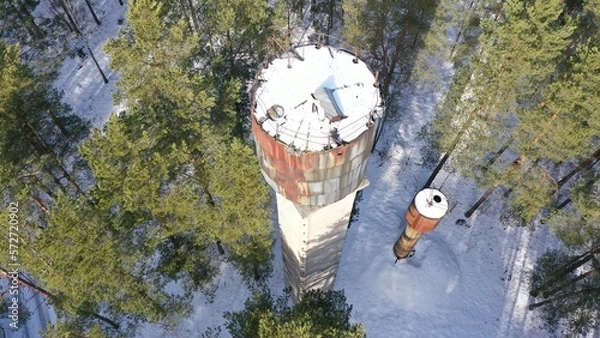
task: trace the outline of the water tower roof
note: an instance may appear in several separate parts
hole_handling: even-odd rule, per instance
[[[256,92],[256,107],[253,115],[265,132],[282,142],[300,151],[321,151],[350,143],[368,129],[368,125],[372,118],[378,118],[372,114],[383,113],[376,109],[380,103],[379,89],[374,86],[375,78],[364,62],[355,59],[354,55],[345,51],[326,46],[317,49],[314,44],[295,48],[293,52],[275,59],[263,70],[259,77],[260,84]]]
[[[449,205],[448,201],[446,197],[443,193],[436,189],[426,188],[417,193],[414,200],[415,206],[420,214],[428,218],[434,219],[438,219],[443,217],[446,213],[448,209]]]

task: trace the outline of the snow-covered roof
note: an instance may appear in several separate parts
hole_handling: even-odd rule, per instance
[[[418,212],[422,215],[428,218],[434,219],[438,219],[443,217],[446,213],[449,205],[446,196],[437,189],[426,188],[420,191],[415,197],[414,202]]]
[[[274,60],[261,73],[259,79],[260,85],[256,92],[256,101],[255,118],[267,133],[285,144],[292,145],[300,151],[319,151],[348,143],[360,136],[366,130],[372,114],[380,102],[379,89],[374,86],[375,78],[364,62],[356,59],[351,53],[326,46],[318,48],[314,45],[295,47],[294,53],[290,53]]]

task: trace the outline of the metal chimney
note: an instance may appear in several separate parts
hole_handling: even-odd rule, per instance
[[[423,233],[431,232],[435,229],[448,210],[449,203],[445,195],[436,189],[426,188],[417,193],[407,211],[406,216],[407,225],[399,239],[395,244],[393,248],[395,254],[398,259],[403,259],[407,258]]]

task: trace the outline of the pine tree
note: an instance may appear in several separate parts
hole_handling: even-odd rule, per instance
[[[52,325],[43,332],[41,333],[41,337],[46,338],[84,338],[82,337],[91,338],[105,338],[112,337],[104,332],[103,332],[100,326],[96,324],[86,325],[75,319],[71,319],[67,321],[60,321]],[[113,337],[125,337],[123,336],[112,336]]]
[[[8,40],[10,42],[25,42],[43,39],[45,33],[35,20],[35,18],[32,13],[39,3],[39,0],[18,0],[14,1],[7,1],[0,3],[0,8],[2,8],[0,19],[3,30],[3,38]],[[21,25],[16,25],[8,29],[9,25],[18,21]]]
[[[97,133],[83,150],[95,173],[97,184],[94,194],[102,208],[118,208],[120,220],[129,227],[146,229],[148,221],[154,225],[154,232],[136,232],[137,236],[147,235],[145,255],[149,258],[155,249],[161,252],[162,261],[157,276],[162,273],[171,278],[184,278],[189,291],[202,287],[214,276],[212,249],[223,247],[246,276],[258,278],[267,273],[271,241],[267,206],[269,195],[249,147],[231,137],[239,88],[234,79],[226,91],[214,98],[215,80],[203,76],[193,66],[195,41],[186,36],[186,23],[166,21],[169,16],[168,9],[157,2],[140,0],[131,4],[127,14],[130,30],[112,42],[106,48],[113,57],[111,64],[121,74],[119,100],[131,108],[120,117],[111,119],[106,134]],[[168,29],[159,29],[165,23]],[[145,65],[140,72],[140,64]]]
[[[528,110],[524,106],[536,104],[536,92],[544,89],[556,71],[558,62],[568,45],[568,38],[573,31],[574,25],[568,23],[558,24],[562,14],[562,6],[560,0],[549,2],[527,4],[516,1],[506,1],[503,6],[503,19],[498,21],[482,20],[483,33],[480,38],[482,50],[474,65],[473,79],[470,83],[473,98],[484,114],[473,122],[468,132],[463,139],[463,149],[469,149],[453,159],[457,167],[466,166],[472,168],[474,163],[480,163],[505,143],[510,142],[511,135],[507,130],[515,129],[517,134],[520,127],[513,127],[512,112]],[[474,172],[473,176],[485,185],[498,180],[493,170],[475,170],[469,169],[464,172]]]
[[[324,338],[331,337],[340,337],[351,338],[366,337],[362,325],[349,323],[352,307],[347,304],[343,291],[331,291],[311,290],[304,294],[301,301],[294,307],[287,306],[289,300],[285,295],[274,300],[269,293],[257,293],[246,301],[246,308],[240,312],[227,312],[223,315],[227,321],[225,326],[233,338],[258,337],[320,337]]]
[[[569,162],[574,158],[583,158],[575,170],[583,172],[565,200],[573,203],[562,202],[545,220],[567,246],[567,251],[549,251],[537,262],[533,276],[532,295],[537,301],[529,306],[530,310],[539,309],[541,316],[552,330],[562,329],[563,336],[576,336],[585,335],[598,325],[600,309],[600,277],[597,256],[600,251],[600,194],[597,169],[594,169],[596,153],[589,155],[598,145],[598,125],[600,117],[597,112],[597,95],[589,95],[594,91],[588,86],[596,86],[600,73],[598,67],[598,24],[594,19],[600,12],[600,1],[590,1],[582,3],[571,3],[570,12],[579,14],[578,28],[569,47],[564,75],[557,80],[555,90],[544,106],[539,108],[548,116],[545,121],[535,121],[540,125],[543,136],[526,138],[529,146],[520,148],[524,153],[541,152],[551,160]],[[558,189],[572,176],[571,172],[558,182]]]
[[[48,208],[46,200],[48,196],[52,196],[59,190],[75,194],[82,194],[83,192],[77,180],[75,171],[79,165],[77,161],[76,146],[87,134],[88,130],[87,124],[79,118],[71,114],[69,107],[61,103],[61,95],[55,91],[45,79],[37,75],[28,67],[22,65],[19,59],[20,50],[18,46],[0,44],[0,127],[0,157],[2,164],[0,172],[0,182],[7,188],[13,199],[22,201],[23,210],[29,206],[28,199],[38,205],[32,205],[31,213],[32,217],[41,211],[46,212]],[[73,163],[67,167],[66,162]]]
[[[416,56],[424,35],[428,30],[438,5],[437,0],[415,2],[392,0],[354,0],[343,3],[344,23],[343,34],[348,43],[363,54],[372,68],[380,71],[381,92],[385,98],[398,95],[398,85],[407,81],[410,76]],[[395,93],[390,92],[395,87]]]
[[[516,109],[515,114],[520,122],[508,144],[520,154],[520,158],[525,158],[536,161],[541,159],[559,163],[564,163],[586,159],[597,145],[600,116],[592,107],[598,104],[596,95],[590,95],[590,86],[597,86],[598,76],[589,76],[598,73],[597,48],[591,46],[596,44],[593,39],[581,40],[593,27],[578,20],[571,20],[574,24],[566,46],[558,59],[555,73],[551,84],[544,89],[537,89],[536,107],[528,109]],[[535,195],[536,190],[524,190],[525,196],[514,196],[522,199],[521,208],[541,209],[551,197],[561,187],[556,180],[542,171],[539,176],[528,176],[539,183],[548,178],[553,182],[549,190],[544,195]],[[526,206],[532,202],[537,203],[537,207]],[[527,223],[532,217],[524,219]],[[580,14],[585,18],[588,14]],[[554,38],[561,42],[564,38],[558,39]],[[535,58],[543,60],[541,56]],[[588,147],[592,143],[592,150]]]
[[[506,195],[511,194],[511,202],[526,223],[543,207],[551,201],[551,197],[558,187],[555,179],[544,170],[544,161],[564,162],[579,157],[590,156],[583,145],[595,139],[597,127],[593,111],[583,108],[590,94],[576,95],[587,86],[576,86],[579,69],[586,69],[586,73],[595,72],[591,63],[587,60],[583,68],[586,52],[579,41],[581,29],[579,21],[567,15],[561,1],[524,3],[515,1],[507,1],[503,4],[501,20],[482,20],[481,50],[478,57],[469,66],[469,72],[461,72],[468,81],[464,88],[468,96],[453,95],[464,117],[460,119],[442,110],[434,122],[434,130],[439,136],[437,141],[439,145],[447,144],[453,152],[452,163],[464,175],[474,178],[480,186],[485,186],[490,188],[467,214],[471,214],[498,185],[510,187]],[[452,142],[452,134],[445,126],[459,120],[459,132]],[[510,160],[499,160],[508,149],[518,158]],[[570,56],[577,44],[582,53],[576,57]],[[576,121],[584,121],[580,132]],[[586,77],[586,81],[596,81],[596,77]],[[573,108],[567,108],[572,101]]]
[[[255,155],[252,149],[237,139],[229,143],[222,143],[216,146],[216,150],[214,154],[214,169],[210,172],[211,184],[211,191],[219,202],[216,204],[213,212],[214,218],[213,222],[219,226],[214,238],[220,241],[231,252],[243,275],[250,277],[257,281],[264,281],[264,277],[270,275],[270,265],[262,262],[268,262],[271,254],[270,250],[272,242],[271,229],[264,226],[270,216],[269,199],[269,191],[264,183],[259,169],[255,162]],[[244,193],[252,190],[252,194]]]

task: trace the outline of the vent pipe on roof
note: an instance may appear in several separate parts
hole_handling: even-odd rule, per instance
[[[278,120],[280,118],[284,115],[284,108],[280,105],[276,104],[272,106],[267,110],[267,114],[270,119],[274,121]]]

